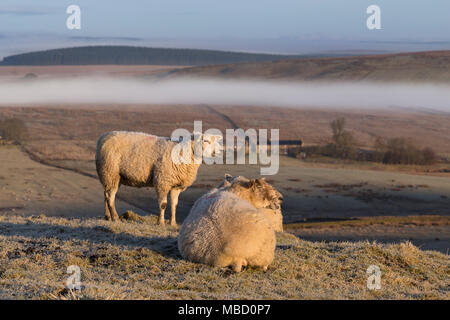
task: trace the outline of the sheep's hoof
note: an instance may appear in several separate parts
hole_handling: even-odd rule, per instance
[[[159,220],[158,223],[158,225],[163,226],[165,225],[165,221],[163,220]]]
[[[267,264],[266,266],[263,266],[263,271],[266,272],[267,272],[268,268]]]
[[[234,272],[236,273],[240,273],[242,270],[242,266],[240,265],[236,265],[232,267]]]
[[[178,226],[176,222],[172,222],[169,224],[173,227],[178,227]]]

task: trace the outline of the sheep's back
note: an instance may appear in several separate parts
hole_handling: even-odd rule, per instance
[[[143,133],[116,131],[105,133],[100,137],[97,144],[96,161],[98,171],[105,171],[118,174],[121,178],[121,183],[128,185],[134,186],[147,185],[150,181],[152,168],[157,161],[162,159],[168,151],[168,144],[173,143],[163,138]]]

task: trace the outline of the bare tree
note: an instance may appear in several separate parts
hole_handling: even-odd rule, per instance
[[[387,164],[403,164],[410,165],[414,164],[419,165],[430,165],[435,164],[438,160],[436,152],[429,147],[421,148],[415,144],[412,140],[404,138],[392,138],[385,141],[381,138],[376,140],[375,149],[377,154],[376,161],[381,161]]]
[[[336,119],[331,122],[330,125],[332,132],[332,137],[334,142],[337,147],[349,147],[353,145],[355,141],[352,133],[346,130],[345,131],[346,119],[342,117],[337,119]]]
[[[330,127],[332,131],[332,137],[334,144],[330,146],[335,150],[331,153],[334,153],[334,156],[337,156],[341,158],[351,158],[355,157],[356,153],[355,144],[355,140],[353,134],[345,129],[346,122],[345,118],[341,117],[330,122]]]

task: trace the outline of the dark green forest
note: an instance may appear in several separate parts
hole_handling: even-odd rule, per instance
[[[195,66],[244,62],[253,62],[283,60],[286,59],[305,58],[306,56],[260,54],[208,50],[188,49],[155,48],[141,47],[116,46],[88,46],[81,47],[58,49],[21,54],[5,57],[0,63],[0,65],[108,65],[177,65]]]

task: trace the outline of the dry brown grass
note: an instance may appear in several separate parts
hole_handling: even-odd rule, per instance
[[[65,218],[2,216],[0,223],[0,298],[53,299],[325,299],[450,299],[449,256],[433,251],[421,251],[410,243],[387,245],[366,242],[342,243],[307,242],[287,233],[278,234],[275,260],[266,273],[257,269],[250,269],[236,275],[227,269],[215,268],[186,261],[181,258],[176,247],[177,230],[170,227],[162,228],[155,225],[157,217],[145,217],[143,222],[110,223],[99,219],[69,219]],[[65,289],[66,270],[69,265],[78,265],[81,269],[82,291],[73,291]],[[370,264],[376,264],[382,269],[381,290],[370,291],[366,287],[367,276],[366,270]]]
[[[133,65],[129,66],[123,65],[86,65],[82,66],[0,66],[0,80],[13,80],[15,81],[23,79],[28,73],[35,74],[39,79],[52,78],[56,77],[61,78],[68,78],[80,76],[106,76],[119,77],[129,76],[127,77],[145,76],[165,72],[176,69],[183,68],[178,66],[163,66],[141,65]]]
[[[319,58],[277,61],[206,66],[187,68],[180,70],[171,74],[172,77],[209,77],[284,80],[321,81],[359,81],[363,80],[376,81],[439,82],[450,83],[450,51],[443,51],[393,54],[371,55],[352,57],[328,58]]]
[[[390,164],[386,164],[375,162],[367,162],[332,158],[328,157],[318,157],[316,158],[311,158],[303,160],[303,163],[312,168],[348,169],[367,170],[377,171],[396,172],[418,175],[437,176],[450,177],[450,163],[444,163],[444,162],[433,165],[412,165]]]
[[[344,226],[353,227],[358,227],[379,224],[393,226],[401,226],[405,225],[420,226],[450,226],[450,216],[426,215],[428,216],[408,216],[404,217],[394,216],[372,217],[364,217],[346,220],[336,221],[310,222],[285,224],[285,229],[288,230],[303,228],[339,228]]]

